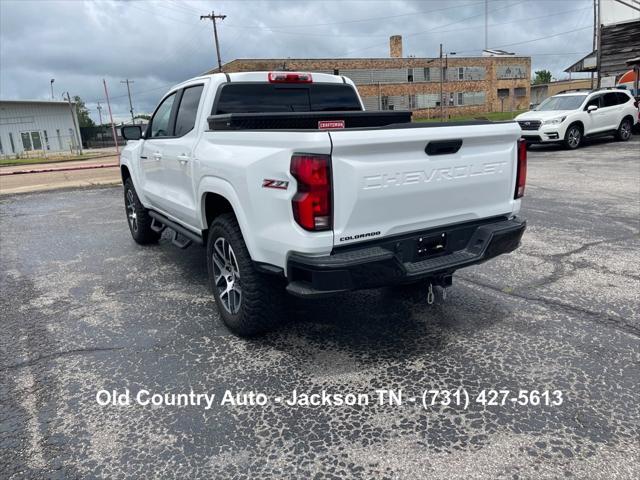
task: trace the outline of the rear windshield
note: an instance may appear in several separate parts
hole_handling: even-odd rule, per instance
[[[361,111],[362,108],[354,88],[345,84],[309,84],[297,85],[291,84],[245,83],[231,84],[223,85],[217,103],[214,107],[214,114],[243,113],[305,112],[310,111]]]
[[[578,109],[586,97],[586,93],[581,95],[555,96],[547,99],[534,109],[537,111],[548,111],[571,110]]]

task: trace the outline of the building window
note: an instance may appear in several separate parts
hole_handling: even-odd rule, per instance
[[[14,139],[13,140],[13,135],[10,131],[9,135],[10,145],[11,147],[11,151],[14,155],[16,153]]]
[[[74,149],[76,148],[75,136],[74,135],[73,129],[69,128],[68,130],[69,132],[69,136],[71,144],[71,148]]]
[[[463,67],[459,67],[458,70],[458,80],[464,80],[464,69]]]
[[[0,155],[4,155],[4,152],[1,137],[0,140]]]
[[[31,140],[29,132],[22,132],[21,134],[21,138],[23,146],[23,150],[28,151],[32,150]]]
[[[517,97],[525,97],[526,95],[526,88],[524,87],[518,87],[514,89],[514,95]]]
[[[47,131],[45,130],[43,131],[45,144],[46,150],[50,150],[50,146]]]
[[[497,94],[499,98],[504,98],[509,97],[509,89],[507,88],[500,88],[502,89],[497,89]]]
[[[527,70],[524,65],[500,65],[496,67],[496,77],[499,79],[504,79],[527,78]]]
[[[429,67],[425,67],[424,70],[424,78],[426,82],[430,82],[431,80],[430,72],[430,68]]]
[[[408,82],[413,82],[414,80],[414,75],[413,68],[408,68],[407,79]]]
[[[464,105],[464,98],[463,93],[457,93],[457,104],[460,105]]]
[[[409,109],[412,110],[417,108],[416,96],[414,93],[413,95],[409,95],[408,98]]]
[[[333,72],[334,75],[339,75],[339,69],[334,69]]]
[[[454,106],[454,94],[455,93],[451,92],[449,94],[449,101],[448,105],[450,106]]]
[[[59,150],[63,150],[62,140],[61,138],[61,134],[59,129],[56,129],[56,133],[59,149]]]
[[[32,132],[31,133],[31,137],[33,150],[42,150],[42,143],[41,139],[40,132],[34,131]]]
[[[381,101],[381,109],[384,110],[388,110],[389,108],[389,100],[388,96],[382,96]]]

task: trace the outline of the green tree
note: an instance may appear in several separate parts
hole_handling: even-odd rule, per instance
[[[78,119],[79,127],[95,127],[95,124],[89,115],[89,112],[83,100],[78,96],[74,96],[73,100],[76,106],[76,111]]]
[[[541,70],[535,71],[535,77],[533,81],[533,84],[543,84],[550,83],[552,79],[552,75],[550,71],[548,70],[545,69]]]
[[[151,116],[146,114],[139,114],[134,117],[135,119],[139,119],[150,120],[151,118]]]

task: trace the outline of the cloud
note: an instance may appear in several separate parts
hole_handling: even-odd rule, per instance
[[[223,62],[239,58],[283,58],[388,57],[388,36],[403,34],[405,55],[436,56],[441,41],[447,52],[455,51],[460,55],[478,55],[484,44],[484,0],[392,0],[261,1],[257,0],[210,1],[84,0],[51,1],[31,0],[1,0],[0,5],[0,98],[46,98],[50,97],[49,80],[55,77],[54,92],[58,98],[66,90],[85,99],[93,118],[97,119],[97,101],[104,103],[103,77],[108,82],[114,113],[118,118],[127,118],[129,108],[124,79],[133,80],[132,93],[135,112],[149,113],[169,86],[208,70],[216,64],[211,21],[199,19],[213,9],[228,16],[218,25]],[[489,46],[498,48],[502,45],[517,44],[504,48],[526,55],[533,54],[533,70],[547,68],[558,78],[564,77],[562,70],[591,50],[591,32],[589,28],[545,39],[541,38],[590,25],[592,0],[567,0],[560,2],[549,0],[489,0]]]

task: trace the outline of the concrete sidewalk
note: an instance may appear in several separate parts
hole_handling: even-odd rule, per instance
[[[96,166],[106,165],[117,166],[119,162],[118,155],[109,155],[90,159],[59,162],[42,163],[22,165],[8,166],[0,167],[0,176],[11,174],[21,174],[25,172],[54,171],[58,171],[78,169],[85,169],[96,168]]]

